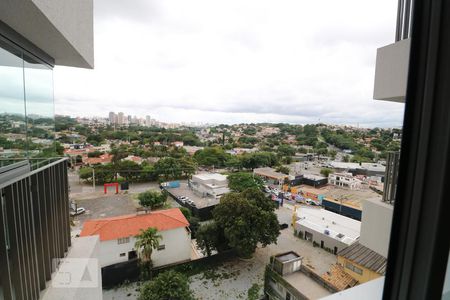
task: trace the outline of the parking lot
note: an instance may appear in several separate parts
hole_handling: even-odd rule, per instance
[[[167,189],[167,191],[175,197],[183,196],[187,197],[192,200],[195,204],[195,207],[200,208],[198,209],[204,208],[210,206],[216,205],[219,203],[219,199],[217,199],[210,197],[203,197],[197,194],[188,187],[187,182],[188,181],[180,181],[180,187]]]

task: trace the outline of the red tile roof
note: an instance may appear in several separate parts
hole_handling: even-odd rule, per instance
[[[99,235],[101,241],[113,240],[126,237],[135,236],[140,233],[141,229],[146,229],[150,227],[155,227],[159,231],[171,230],[176,228],[189,226],[189,223],[178,207],[166,210],[154,211],[150,213],[138,215],[130,215],[85,221],[80,237],[86,236]]]

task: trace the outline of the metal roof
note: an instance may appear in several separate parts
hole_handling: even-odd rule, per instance
[[[386,258],[371,249],[366,247],[358,242],[357,242],[345,248],[338,252],[338,256],[343,257],[357,264],[373,271],[379,274],[384,275],[386,270],[387,260]]]

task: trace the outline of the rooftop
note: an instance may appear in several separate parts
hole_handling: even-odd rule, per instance
[[[296,253],[292,251],[289,252],[281,254],[275,256],[276,259],[283,263],[286,262],[296,259],[300,258],[300,256]]]
[[[135,236],[140,233],[140,229],[144,230],[151,227],[157,228],[158,231],[162,231],[169,230],[181,227],[186,227],[190,224],[178,208],[173,208],[171,209],[156,211],[147,214],[135,215],[127,215],[101,219],[89,220],[85,222],[80,235],[81,237],[86,236],[99,235],[101,241],[112,240],[125,237]]]
[[[339,252],[338,251],[338,256],[343,257],[357,264],[373,271],[379,274],[384,275],[386,270],[387,260],[386,258],[374,251],[357,242],[352,245],[345,248]]]
[[[276,172],[273,168],[267,167],[263,168],[255,168],[253,172],[258,175],[267,177],[279,180],[280,180],[290,176],[287,175],[279,172]]]
[[[205,181],[207,180],[226,181],[228,176],[217,173],[203,173],[201,174],[197,174],[192,176],[193,180],[197,178],[198,179]]]
[[[331,237],[348,245],[352,244],[359,238],[360,234],[361,222],[323,209],[302,206],[297,211],[298,220],[296,223],[312,229],[318,232],[327,233]]]
[[[383,173],[385,172],[385,166],[382,165],[377,163],[360,163],[362,164],[357,163],[347,162],[342,162],[333,161],[329,162],[329,164],[332,168],[341,169],[366,169],[370,171],[378,172]]]
[[[300,271],[298,271],[284,276],[283,277],[285,280],[302,294],[309,299],[319,299],[323,297],[327,296],[331,294],[328,290],[313,279],[307,275]]]
[[[299,187],[301,190],[319,195],[324,195],[327,200],[332,200],[340,202],[343,204],[359,209],[362,209],[362,203],[364,200],[371,199],[381,200],[381,196],[377,193],[369,188],[354,189],[352,190],[347,188],[331,185],[327,185],[320,188],[316,188],[308,186],[303,185]]]

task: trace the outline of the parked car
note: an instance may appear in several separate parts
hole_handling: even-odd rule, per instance
[[[286,229],[290,226],[286,223],[281,223],[283,224],[278,224],[280,225],[280,229],[282,230],[285,229]]]
[[[76,210],[72,210],[70,211],[70,215],[73,216],[79,215],[85,213],[86,210],[84,210],[86,209],[82,207],[78,207]]]

